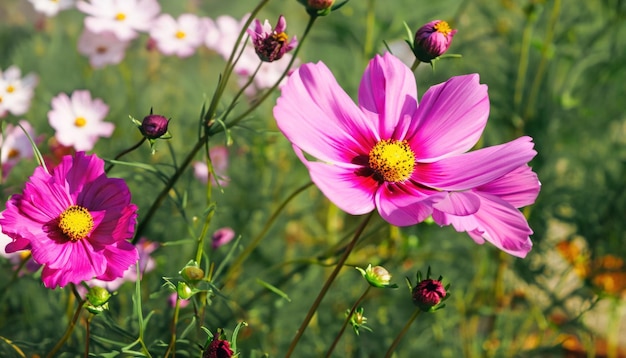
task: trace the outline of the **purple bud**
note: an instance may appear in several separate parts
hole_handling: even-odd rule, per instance
[[[450,46],[453,37],[457,31],[456,29],[451,29],[449,25],[446,21],[438,20],[434,20],[424,25],[416,32],[413,51],[418,60],[429,63],[432,60],[440,56],[446,52]]]
[[[160,115],[150,114],[143,119],[140,129],[142,133],[146,138],[151,139],[156,139],[162,136],[167,133],[168,129],[168,124],[169,120],[163,116]]]
[[[441,281],[430,279],[425,279],[418,283],[413,289],[412,294],[413,303],[424,311],[430,311],[432,307],[438,305],[446,296],[446,291]]]
[[[216,334],[210,344],[204,352],[202,358],[228,358],[232,357],[234,353],[230,347],[230,343],[226,340],[220,339],[217,334]]]

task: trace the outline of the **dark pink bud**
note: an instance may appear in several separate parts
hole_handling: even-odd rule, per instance
[[[140,129],[142,133],[146,138],[151,139],[156,139],[162,136],[167,133],[168,129],[168,124],[169,120],[163,116],[160,115],[150,114],[143,119]]]
[[[413,51],[418,60],[429,63],[432,60],[440,56],[446,52],[450,46],[453,37],[457,31],[456,29],[451,29],[449,25],[446,21],[438,20],[434,20],[422,26],[417,32],[415,36],[414,47]]]
[[[228,341],[220,339],[215,335],[208,348],[203,352],[203,358],[228,358],[233,356],[233,352]]]
[[[212,236],[212,249],[216,249],[226,244],[232,240],[235,236],[235,233],[232,228],[226,227],[216,230],[215,232]]]
[[[425,279],[420,282],[413,288],[412,295],[413,303],[424,311],[430,311],[432,307],[438,305],[446,296],[446,291],[441,281],[430,279]]]

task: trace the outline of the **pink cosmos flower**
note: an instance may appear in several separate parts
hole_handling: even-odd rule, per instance
[[[0,138],[0,144],[1,152],[0,161],[3,171],[3,176],[6,176],[11,169],[21,160],[33,157],[33,148],[28,138],[23,130],[18,126],[8,124]],[[28,121],[24,120],[20,120],[19,123],[33,140],[36,140],[34,130]]]
[[[111,137],[115,127],[113,123],[103,122],[109,108],[102,100],[97,98],[92,100],[90,92],[86,90],[77,90],[72,93],[71,98],[64,93],[58,95],[52,99],[52,110],[48,112],[48,117],[50,125],[56,130],[55,136],[59,143],[65,146],[72,146],[78,151],[87,151],[93,149],[95,143],[99,137]]]
[[[284,16],[280,15],[274,30],[267,19],[263,24],[257,19],[255,19],[253,25],[246,31],[250,36],[256,52],[260,59],[265,62],[272,62],[281,59],[285,53],[296,47],[298,42],[295,35],[290,41],[285,31],[287,25]]]
[[[343,210],[356,216],[376,209],[384,219],[394,225],[405,226],[421,222],[433,213],[433,205],[438,204],[437,209],[456,216],[466,216],[478,212],[481,202],[471,190],[499,178],[530,161],[536,155],[531,138],[526,137],[495,147],[490,147],[467,153],[477,142],[486,124],[489,111],[489,102],[486,85],[480,85],[477,74],[454,77],[427,90],[418,106],[415,79],[410,69],[394,56],[388,53],[372,59],[366,69],[359,88],[359,104],[355,105],[350,98],[336,82],[328,68],[322,63],[304,65],[294,72],[283,87],[274,111],[278,127],[291,142],[297,155],[309,170],[312,180],[331,201]],[[320,161],[310,160],[303,152]]]
[[[224,227],[215,231],[212,236],[212,241],[211,245],[214,250],[232,241],[235,237],[235,233],[233,229],[229,227]]]
[[[150,29],[155,18],[160,13],[160,4],[155,0],[89,0],[89,2],[85,1],[79,1],[76,6],[80,11],[89,15],[85,20],[85,27],[94,33],[111,32],[119,39],[123,41],[131,40],[137,37],[139,32],[146,32]]]
[[[96,69],[105,67],[107,65],[119,64],[124,58],[126,49],[129,45],[129,41],[124,41],[120,40],[111,32],[94,33],[85,28],[79,39],[77,45],[79,54],[87,56],[92,67]]]
[[[77,283],[94,278],[110,281],[123,276],[124,272],[138,260],[137,249],[127,240],[133,236],[136,219],[136,206],[130,202],[130,191],[122,179],[108,178],[104,172],[104,161],[96,156],[80,152],[73,156],[66,156],[50,175],[43,167],[37,167],[27,183],[22,194],[13,195],[6,204],[6,209],[0,215],[0,224],[4,233],[14,240],[5,247],[8,253],[30,248],[34,260],[43,266],[42,279],[47,288],[63,287],[69,283]]]
[[[34,74],[30,73],[22,78],[20,69],[15,66],[11,66],[4,71],[0,70],[0,118],[4,116],[9,112],[16,116],[24,115],[29,109],[31,100],[34,94],[34,88],[38,82],[38,77]]]
[[[71,8],[74,6],[75,0],[29,0],[29,1],[37,12],[42,13],[48,17],[53,17],[57,15],[59,11]]]
[[[481,244],[488,241],[503,251],[518,257],[525,257],[532,247],[532,243],[529,236],[533,233],[521,212],[517,209],[534,203],[540,189],[540,183],[536,175],[529,166],[524,165],[486,184],[468,190],[474,197],[480,201],[479,208],[475,213],[465,216],[452,215],[437,209],[443,202],[434,205],[433,220],[440,225],[451,225],[459,232],[466,231],[476,243]],[[447,195],[455,195],[455,192]]]
[[[231,16],[224,15],[218,17],[214,22],[210,19],[204,18],[206,31],[204,40],[207,47],[215,51],[225,59],[228,59],[232,51],[240,32],[248,18],[248,15],[244,16],[240,21]]]
[[[210,176],[214,186],[218,184],[223,187],[227,186],[230,180],[227,175],[228,163],[228,149],[224,146],[214,146],[209,151],[209,155],[215,173],[217,177],[217,181],[210,175],[206,162],[193,162],[194,174],[197,179],[204,184],[207,184]]]
[[[150,31],[150,37],[155,41],[157,49],[162,53],[166,55],[175,55],[182,58],[192,56],[196,49],[203,43],[205,36],[205,22],[195,15],[191,14],[182,14],[176,20],[170,14],[161,14],[154,23]]]

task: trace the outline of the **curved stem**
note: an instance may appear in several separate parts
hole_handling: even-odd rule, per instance
[[[177,296],[176,302],[173,319],[172,318],[171,335],[171,339],[167,350],[164,355],[164,357],[169,357],[171,351],[173,358],[175,355],[176,331],[176,328],[178,320],[180,308],[180,297]]]
[[[259,244],[272,225],[276,220],[278,216],[291,200],[314,184],[309,182],[300,187],[284,200],[273,213],[257,236],[253,239],[251,243],[247,245],[245,249],[236,259],[227,272],[223,281],[223,282],[227,282],[230,277],[236,272],[245,260]]]
[[[372,286],[368,284],[367,288],[359,298],[355,302],[348,314],[342,326],[331,346],[327,352],[325,357],[328,358],[332,355],[331,354],[338,343],[345,330],[345,329],[350,321],[352,316],[360,304],[364,299],[369,292]]]
[[[397,346],[403,337],[407,332],[413,322],[422,311],[418,308],[417,307],[403,328],[393,342],[387,351],[386,355],[385,353],[385,358],[390,358],[394,351]]]
[[[46,356],[46,358],[52,358],[62,347],[70,337],[75,327],[81,312],[82,308],[85,303],[85,300],[80,300],[75,312],[63,336],[62,337],[53,348]]]
[[[411,67],[411,71],[414,72],[415,72],[415,71],[420,64],[421,62],[420,60],[416,58],[413,63]]]
[[[347,246],[343,254],[337,263],[334,269],[326,281],[304,319],[290,345],[287,353],[285,357],[289,358],[295,349],[296,346],[328,290],[338,275],[347,259],[354,248],[364,230],[374,213],[373,211],[369,214],[368,214],[356,231],[354,236]]]
[[[142,138],[138,143],[131,147],[119,153],[114,159],[115,160],[116,160],[138,148],[145,142],[147,138],[146,137],[142,137]],[[111,163],[108,168],[105,169],[106,174],[107,173],[113,168],[115,164]]]

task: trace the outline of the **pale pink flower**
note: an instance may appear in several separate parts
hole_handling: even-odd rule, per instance
[[[210,176],[214,186],[218,184],[223,187],[227,186],[230,180],[227,175],[228,163],[228,149],[224,146],[214,146],[209,151],[209,156],[215,173],[217,177],[217,181],[210,174],[206,163],[198,161],[193,163],[194,174],[197,179],[204,184],[207,184]]]
[[[111,32],[122,41],[127,41],[136,38],[139,32],[145,32],[149,31],[155,18],[160,13],[160,4],[155,0],[90,0],[88,1],[80,1],[76,4],[78,9],[89,16],[85,20],[85,27],[94,33]]]
[[[235,237],[235,233],[233,229],[229,227],[224,227],[215,231],[212,236],[212,241],[211,245],[214,250],[232,241]]]
[[[246,22],[249,15],[244,16],[241,20],[238,20],[233,17],[226,15],[222,15],[215,19],[212,27],[209,23],[205,36],[205,45],[219,54],[225,59],[229,58],[238,37]]]
[[[0,118],[9,112],[16,116],[24,115],[28,110],[30,106],[31,100],[34,94],[34,88],[38,82],[38,78],[35,74],[31,73],[22,78],[20,69],[15,66],[11,66],[4,71],[0,70]]]
[[[94,33],[85,28],[78,40],[78,52],[88,57],[90,63],[93,68],[101,68],[110,65],[119,64],[124,58],[126,49],[129,45],[129,41],[123,41],[119,39],[111,32]]]
[[[171,307],[175,307],[178,296],[177,292],[172,292],[168,297],[168,303]],[[182,299],[179,302],[179,307],[182,308],[186,307],[191,302],[190,300]]]
[[[57,15],[59,11],[68,9],[74,7],[75,3],[75,0],[27,0],[32,4],[36,12],[42,13],[48,17],[53,17]]]
[[[78,151],[87,151],[92,149],[99,137],[110,137],[114,130],[114,123],[103,122],[109,108],[101,99],[97,98],[92,100],[90,92],[86,90],[78,90],[73,92],[71,98],[64,93],[58,95],[52,99],[52,110],[48,112],[49,123],[56,131],[55,137],[59,143],[65,146],[72,146]]]
[[[531,138],[522,137],[508,143],[467,153],[476,143],[484,130],[489,112],[489,100],[486,86],[479,84],[478,74],[454,77],[427,90],[418,105],[415,79],[410,69],[394,56],[388,53],[371,60],[361,79],[357,106],[337,83],[329,69],[322,63],[304,65],[292,73],[283,88],[273,112],[279,128],[291,142],[298,156],[308,169],[313,181],[332,202],[349,214],[358,215],[377,209],[383,219],[394,225],[403,226],[413,225],[422,221],[432,214],[434,209],[456,216],[467,216],[479,212],[481,200],[472,190],[498,179],[524,165],[536,155]],[[524,243],[528,237],[524,234],[510,239]],[[303,151],[318,160],[308,160]],[[506,221],[503,225],[514,224]]]
[[[154,22],[150,31],[150,37],[155,41],[157,49],[162,53],[166,55],[175,55],[182,58],[193,55],[196,49],[203,43],[205,35],[205,22],[195,15],[191,14],[182,14],[176,20],[170,14],[162,14]]]
[[[19,124],[25,129],[9,124],[4,128],[3,134],[0,138],[0,142],[1,152],[0,161],[3,171],[3,176],[6,176],[13,166],[23,159],[32,158],[33,156],[33,147],[26,134],[27,133],[34,141],[36,139],[34,130],[28,121],[20,119]]]

